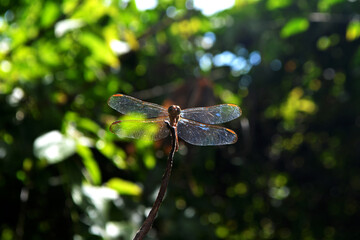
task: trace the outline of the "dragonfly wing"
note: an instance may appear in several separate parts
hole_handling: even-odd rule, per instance
[[[198,122],[209,124],[217,124],[227,122],[237,118],[240,117],[241,113],[242,113],[241,109],[237,105],[231,104],[220,104],[222,105],[218,105],[207,107],[191,108],[182,110],[181,113],[181,117],[192,120]]]
[[[167,109],[159,105],[151,103],[146,102],[126,95],[120,94],[115,94],[109,98],[108,103],[109,106],[122,114],[137,113],[144,115],[148,118],[154,118],[158,117],[167,116],[168,114]]]
[[[110,131],[117,135],[118,137],[123,138],[133,138],[138,139],[149,140],[153,141],[162,139],[169,135],[169,130],[166,125],[164,121],[167,118],[155,118],[157,119],[137,120],[126,120],[113,122],[110,127]]]
[[[191,120],[185,119],[181,119],[178,123],[177,127],[178,135],[182,139],[187,142],[194,145],[206,146],[213,145],[221,145],[232,144],[237,141],[237,136],[235,132],[229,129],[223,127],[205,124],[199,123]]]

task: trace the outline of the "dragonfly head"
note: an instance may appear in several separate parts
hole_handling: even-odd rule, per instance
[[[176,117],[180,115],[181,109],[180,107],[176,105],[173,105],[168,108],[168,112],[171,117]]]

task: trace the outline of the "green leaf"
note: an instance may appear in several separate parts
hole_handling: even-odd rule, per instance
[[[82,157],[83,161],[83,163],[87,171],[87,172],[91,178],[91,182],[96,185],[99,185],[101,182],[101,173],[99,167],[97,163],[93,157],[93,155],[90,149],[87,147],[83,145],[79,144],[77,144],[77,153]]]
[[[155,159],[153,151],[149,151],[149,150],[145,152],[144,159],[144,163],[147,168],[150,169],[154,168],[156,164],[156,159]]]
[[[120,148],[117,148],[115,144],[114,144],[110,141],[98,140],[96,144],[96,148],[105,156],[113,161],[113,162],[117,167],[121,169],[125,169],[127,168],[127,164],[125,160],[126,155],[125,151]]]
[[[52,42],[40,42],[38,49],[39,59],[40,57],[41,61],[47,65],[52,66],[56,66],[60,64],[61,62],[61,60],[57,51],[56,52],[55,44]]]
[[[272,10],[285,7],[290,5],[292,2],[292,0],[268,0],[267,3],[267,8],[270,10]]]
[[[60,14],[59,10],[59,6],[55,3],[50,1],[47,1],[45,5],[42,12],[41,19],[41,25],[44,27],[48,27],[56,21]]]
[[[111,178],[106,184],[106,186],[115,190],[120,194],[129,195],[138,196],[141,194],[142,190],[139,186],[132,182],[128,181],[118,178]]]
[[[334,5],[338,3],[344,2],[344,0],[320,0],[318,3],[318,9],[321,11],[327,11]]]
[[[86,118],[78,118],[78,119],[77,123],[79,127],[80,127],[96,134],[98,134],[98,132],[100,129],[99,125],[90,119]]]
[[[348,41],[352,41],[360,37],[360,21],[353,21],[351,22],[350,22],[347,28],[346,33],[346,38]]]
[[[307,30],[309,26],[309,23],[307,19],[305,18],[294,18],[289,21],[286,24],[282,29],[280,35],[282,36],[280,37],[286,38],[296,34],[298,34]]]
[[[85,46],[88,47],[92,54],[95,59],[101,62],[109,65],[113,67],[118,67],[119,63],[118,59],[104,40],[94,34],[87,32],[83,32],[80,38],[80,42]]]
[[[107,8],[102,0],[91,0],[89,1],[83,1],[78,7],[69,5],[71,4],[66,4],[69,9],[73,8],[73,10],[77,10],[73,13],[72,18],[77,19],[81,19],[87,22],[88,23],[94,23],[96,22],[107,13]],[[68,11],[67,8],[66,11]]]

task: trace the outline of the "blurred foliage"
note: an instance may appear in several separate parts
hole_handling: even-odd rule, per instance
[[[0,239],[131,239],[151,207],[158,189],[169,149],[169,140],[154,142],[120,140],[108,131],[108,126],[120,116],[106,105],[108,97],[115,93],[121,92],[144,100],[166,105],[177,102],[181,107],[206,106],[224,102],[239,104],[243,111],[243,117],[226,125],[239,133],[239,140],[235,145],[216,147],[197,147],[181,143],[167,195],[148,239],[358,239],[360,235],[357,221],[360,216],[360,150],[360,98],[360,27],[358,15],[360,8],[358,1],[334,0],[309,1],[276,0],[236,0],[233,7],[210,15],[197,9],[196,1],[179,1],[159,0],[153,9],[141,10],[141,1],[127,0],[1,0],[0,5],[0,178],[1,198]]]

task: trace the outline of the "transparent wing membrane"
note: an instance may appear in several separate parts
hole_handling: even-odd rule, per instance
[[[167,109],[159,105],[142,101],[138,99],[128,96],[121,94],[115,94],[109,98],[108,103],[109,106],[119,112],[123,114],[135,113],[145,115],[145,117],[149,118],[164,117],[168,115]]]
[[[186,119],[181,119],[178,124],[177,128],[178,136],[188,143],[195,145],[207,146],[212,145],[222,145],[235,143],[237,140],[237,136],[235,132],[229,129],[223,127],[204,124],[193,121]]]
[[[162,139],[169,135],[169,130],[166,125],[164,121],[167,118],[155,118],[157,119],[139,120],[129,120],[117,121],[113,123],[110,127],[110,131],[114,133],[121,138],[133,138],[138,139],[149,140],[154,141]]]
[[[240,107],[237,106],[233,104],[220,104],[222,105],[218,105],[207,107],[191,108],[182,110],[181,115],[181,117],[192,120],[198,122],[209,124],[217,124],[227,122],[237,118],[240,117],[241,113],[242,113]]]

